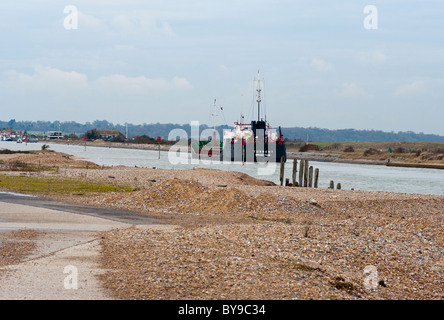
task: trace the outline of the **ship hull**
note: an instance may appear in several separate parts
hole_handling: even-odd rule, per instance
[[[261,147],[253,143],[249,144],[233,143],[228,143],[223,145],[224,147],[221,156],[221,160],[226,161],[253,162],[280,162],[283,156],[285,162],[287,158],[286,146],[282,143],[283,144],[278,143],[266,145]]]
[[[210,159],[223,161],[254,162],[264,163],[269,162],[280,162],[282,157],[284,158],[284,163],[287,159],[287,155],[285,143],[280,143],[266,144],[261,146],[253,143],[224,143],[222,149],[217,146],[213,147],[207,142],[200,143],[200,148],[196,145],[191,148],[193,158],[202,159]]]
[[[213,158],[217,158],[221,157],[222,153],[222,148],[221,144],[213,145],[212,146],[211,141],[200,141],[198,142],[192,142],[190,150],[191,148],[192,157],[198,159],[205,159],[213,157]]]

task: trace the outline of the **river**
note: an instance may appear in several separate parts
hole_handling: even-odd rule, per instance
[[[335,186],[339,181],[343,189],[350,189],[361,190],[444,195],[444,171],[439,169],[392,167],[380,165],[354,164],[310,161],[310,167],[319,168],[319,188],[327,188],[333,179]],[[166,151],[160,151],[160,160],[158,151],[101,147],[84,146],[53,143],[45,143],[50,146],[50,150],[70,154],[91,161],[100,165],[111,166],[122,165],[134,167],[152,167],[168,169],[186,169],[196,167],[201,167],[243,172],[257,178],[279,183],[279,164],[275,164],[233,163],[224,163],[216,161],[210,161],[206,163],[194,159],[195,164],[190,158],[190,154],[186,153],[183,158],[179,158],[179,154]],[[0,149],[21,150],[40,150],[43,143],[21,143],[0,141]],[[285,167],[285,178],[291,178],[293,161],[289,160]]]

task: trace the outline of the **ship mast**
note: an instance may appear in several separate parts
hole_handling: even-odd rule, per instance
[[[215,145],[216,134],[215,117],[217,116],[216,111],[216,99],[214,99],[214,113],[212,114],[213,118],[213,131],[212,144]]]
[[[258,112],[258,121],[260,121],[260,110],[261,94],[261,87],[260,83],[259,70],[258,71],[258,78],[257,83],[258,81],[257,96]]]

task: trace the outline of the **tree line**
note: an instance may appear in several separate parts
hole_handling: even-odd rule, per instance
[[[93,129],[98,129],[119,130],[124,136],[126,133],[126,128],[128,128],[128,138],[136,136],[161,137],[166,140],[170,132],[174,129],[182,129],[191,137],[191,128],[190,124],[174,124],[170,123],[164,124],[159,123],[145,124],[116,124],[103,120],[96,120],[92,122],[80,123],[73,121],[64,122],[56,121],[15,121],[15,118],[8,121],[0,121],[0,129],[6,129],[21,130],[31,132],[43,132],[56,130],[68,135],[74,134],[80,136]],[[435,142],[444,142],[444,136],[437,135],[433,134],[417,133],[411,131],[401,132],[387,132],[379,130],[371,130],[341,129],[335,130],[312,127],[307,128],[299,127],[283,127],[282,132],[285,139],[293,141],[308,141],[343,142],[393,141],[403,141],[414,142],[418,141]],[[234,128],[232,127],[226,125],[215,127],[222,138],[224,129],[230,130]],[[198,131],[201,132],[205,129],[210,129],[212,128],[202,123]]]

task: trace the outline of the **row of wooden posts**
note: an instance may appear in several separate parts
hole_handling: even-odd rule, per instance
[[[299,173],[298,180],[296,180],[297,164],[297,159],[293,159],[292,182],[291,184],[288,177],[285,180],[285,186],[306,187],[311,187],[318,188],[319,168],[313,169],[313,166],[309,166],[309,160],[300,160],[299,167]],[[280,169],[280,181],[281,187],[284,183],[284,178],[285,158],[281,156]],[[330,181],[329,189],[334,189],[334,181]],[[341,185],[339,182],[337,185],[337,189],[341,189]]]
[[[309,166],[309,160],[300,160],[299,167],[299,175],[298,180],[296,180],[297,164],[297,159],[293,159],[292,183],[290,183],[289,178],[285,178],[285,185],[290,186],[311,187],[318,188],[319,169],[317,168],[313,170],[313,166]],[[284,175],[285,161],[284,157],[281,157],[280,168],[280,181],[281,187],[284,183]]]

